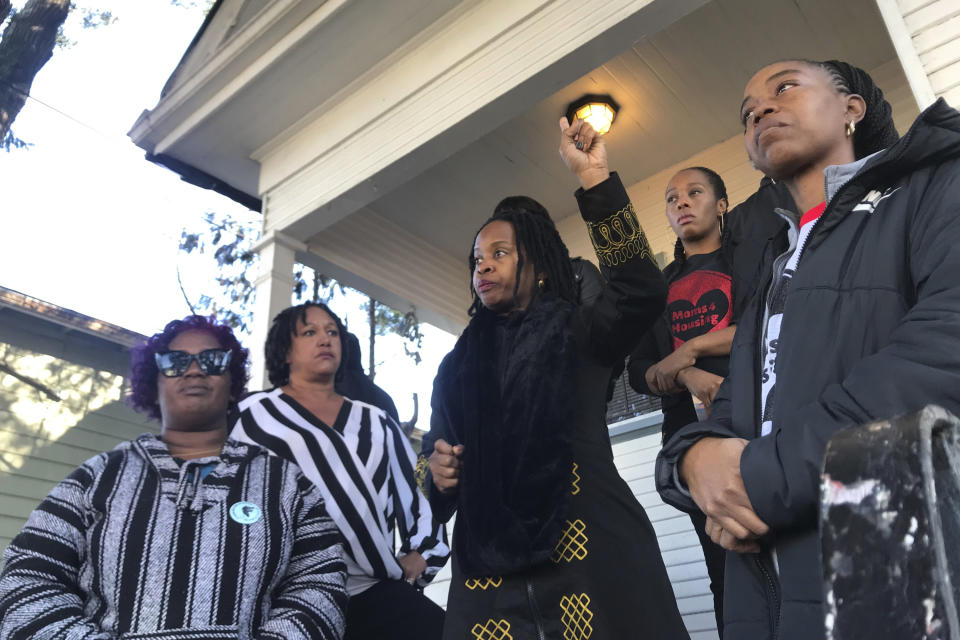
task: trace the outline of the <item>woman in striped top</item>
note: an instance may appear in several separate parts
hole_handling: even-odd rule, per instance
[[[279,456],[296,463],[321,490],[330,513],[345,538],[348,604],[346,639],[440,638],[444,611],[408,583],[424,587],[443,566],[449,554],[444,527],[433,520],[431,509],[415,481],[413,451],[396,422],[379,408],[338,395],[334,386],[342,371],[344,326],[326,305],[309,303],[285,309],[273,321],[266,344],[267,369],[274,389],[252,394],[239,403],[240,415],[232,434],[238,440],[260,444]],[[399,554],[394,550],[395,528],[400,538]]]
[[[7,548],[0,580],[0,639],[69,638],[91,640],[134,637],[143,640],[334,640],[342,637],[345,597],[341,539],[316,490],[295,466],[269,455],[264,449],[227,439],[227,409],[244,390],[246,353],[228,327],[194,316],[172,323],[133,352],[132,405],[162,421],[162,436],[145,435],[89,460],[53,489]]]

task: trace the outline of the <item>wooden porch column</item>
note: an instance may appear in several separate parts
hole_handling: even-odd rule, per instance
[[[252,336],[249,345],[251,364],[249,390],[260,390],[269,388],[270,384],[267,377],[264,350],[267,335],[271,322],[276,315],[291,304],[293,285],[293,272],[296,253],[305,250],[304,244],[279,232],[268,231],[255,249],[259,257],[259,274],[254,282],[256,297],[254,305]]]

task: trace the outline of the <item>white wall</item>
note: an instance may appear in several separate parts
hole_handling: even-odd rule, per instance
[[[653,474],[655,459],[661,447],[660,420],[654,424],[614,437],[613,451],[618,470],[646,512],[657,534],[661,552],[677,601],[678,606],[692,640],[714,640],[718,638],[707,571],[698,538],[687,515],[662,502],[655,488]],[[649,421],[645,415],[613,425],[612,433],[630,428],[630,423],[641,425]]]
[[[65,332],[46,323],[8,313],[0,317],[0,361],[18,373],[45,386],[58,395],[60,400],[55,400],[14,376],[0,372],[0,554],[20,530],[30,514],[53,487],[87,459],[148,431],[156,432],[158,427],[126,406],[123,399],[125,383],[122,373],[130,359],[125,349],[75,332]]]
[[[960,0],[897,0],[908,33],[935,95],[943,98],[954,107],[960,106]]]

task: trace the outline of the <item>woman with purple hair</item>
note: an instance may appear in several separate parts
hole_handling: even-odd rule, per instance
[[[132,350],[131,405],[162,423],[161,436],[146,434],[90,459],[51,491],[6,550],[0,581],[0,638],[78,638],[104,640],[113,638],[325,640],[342,638],[346,600],[341,540],[319,494],[296,467],[258,447],[227,438],[227,409],[236,404],[245,388],[247,353],[229,328],[197,315],[170,322],[163,331]]]

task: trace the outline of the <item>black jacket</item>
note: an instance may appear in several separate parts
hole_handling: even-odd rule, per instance
[[[370,380],[364,372],[361,361],[361,355],[359,341],[356,335],[346,330],[343,337],[344,351],[342,358],[342,367],[339,378],[335,383],[336,391],[342,395],[374,406],[384,411],[389,415],[399,424],[400,420],[396,406],[389,394]]]
[[[772,434],[760,438],[760,345],[765,296],[756,296],[742,315],[731,353],[730,374],[715,398],[711,419],[683,428],[659,454],[656,469],[657,487],[665,501],[686,510],[696,508],[676,478],[676,464],[685,451],[703,436],[740,437],[751,440],[741,458],[741,473],[753,507],[772,532],[764,544],[777,550],[779,578],[770,563],[770,554],[727,554],[724,638],[736,640],[823,638],[822,575],[817,528],[820,468],[826,442],[838,429],[912,411],[934,402],[956,413],[960,406],[960,114],[941,100],[924,112],[898,144],[872,158],[834,194],[810,238],[787,294],[776,363],[777,381]]]
[[[459,508],[453,541],[452,576],[444,627],[444,639],[485,638],[585,638],[613,640],[640,638],[675,640],[688,638],[660,553],[655,532],[644,511],[616,469],[604,415],[605,397],[612,366],[622,361],[642,331],[662,312],[666,290],[626,192],[615,173],[608,180],[576,195],[607,283],[592,305],[582,304],[571,314],[567,330],[578,350],[572,374],[560,383],[549,372],[504,385],[496,397],[474,404],[476,380],[497,380],[497,372],[470,371],[460,365],[473,361],[480,370],[482,359],[460,358],[461,346],[472,342],[471,332],[482,325],[475,317],[452,353],[443,360],[434,385],[431,431],[423,437],[423,456],[429,456],[437,439],[470,447],[469,438],[488,455],[478,459],[464,451],[460,485],[454,495],[439,494],[423,462],[424,480],[435,516],[446,521]],[[495,515],[514,495],[505,500],[504,486],[526,495],[530,486],[544,487],[539,501],[550,499],[551,488],[545,478],[559,486],[565,527],[549,559],[530,566],[530,556],[514,556],[515,550],[530,546],[523,539],[499,545],[504,557],[529,565],[506,575],[470,576],[461,563],[462,557],[479,554],[475,532],[466,530],[472,509]],[[572,400],[567,419],[545,421],[542,425],[551,436],[539,439],[526,437],[533,431],[504,412],[502,424],[511,428],[477,431],[464,409],[472,404],[477,415],[499,406],[538,412],[545,399],[555,405],[557,389]],[[537,339],[526,344],[513,343],[509,350],[491,349],[489,359],[506,373]],[[480,446],[479,436],[489,439],[505,435],[501,454]],[[572,461],[558,462],[565,448],[572,454]],[[568,448],[559,443],[562,432],[570,439]],[[503,525],[493,518],[491,528]]]
[[[774,212],[776,208],[795,209],[793,199],[785,185],[764,177],[757,192],[725,215],[722,244],[723,255],[730,267],[733,284],[733,318],[739,319],[748,303],[760,289],[763,282],[769,275],[773,260],[788,247],[788,223]]]

